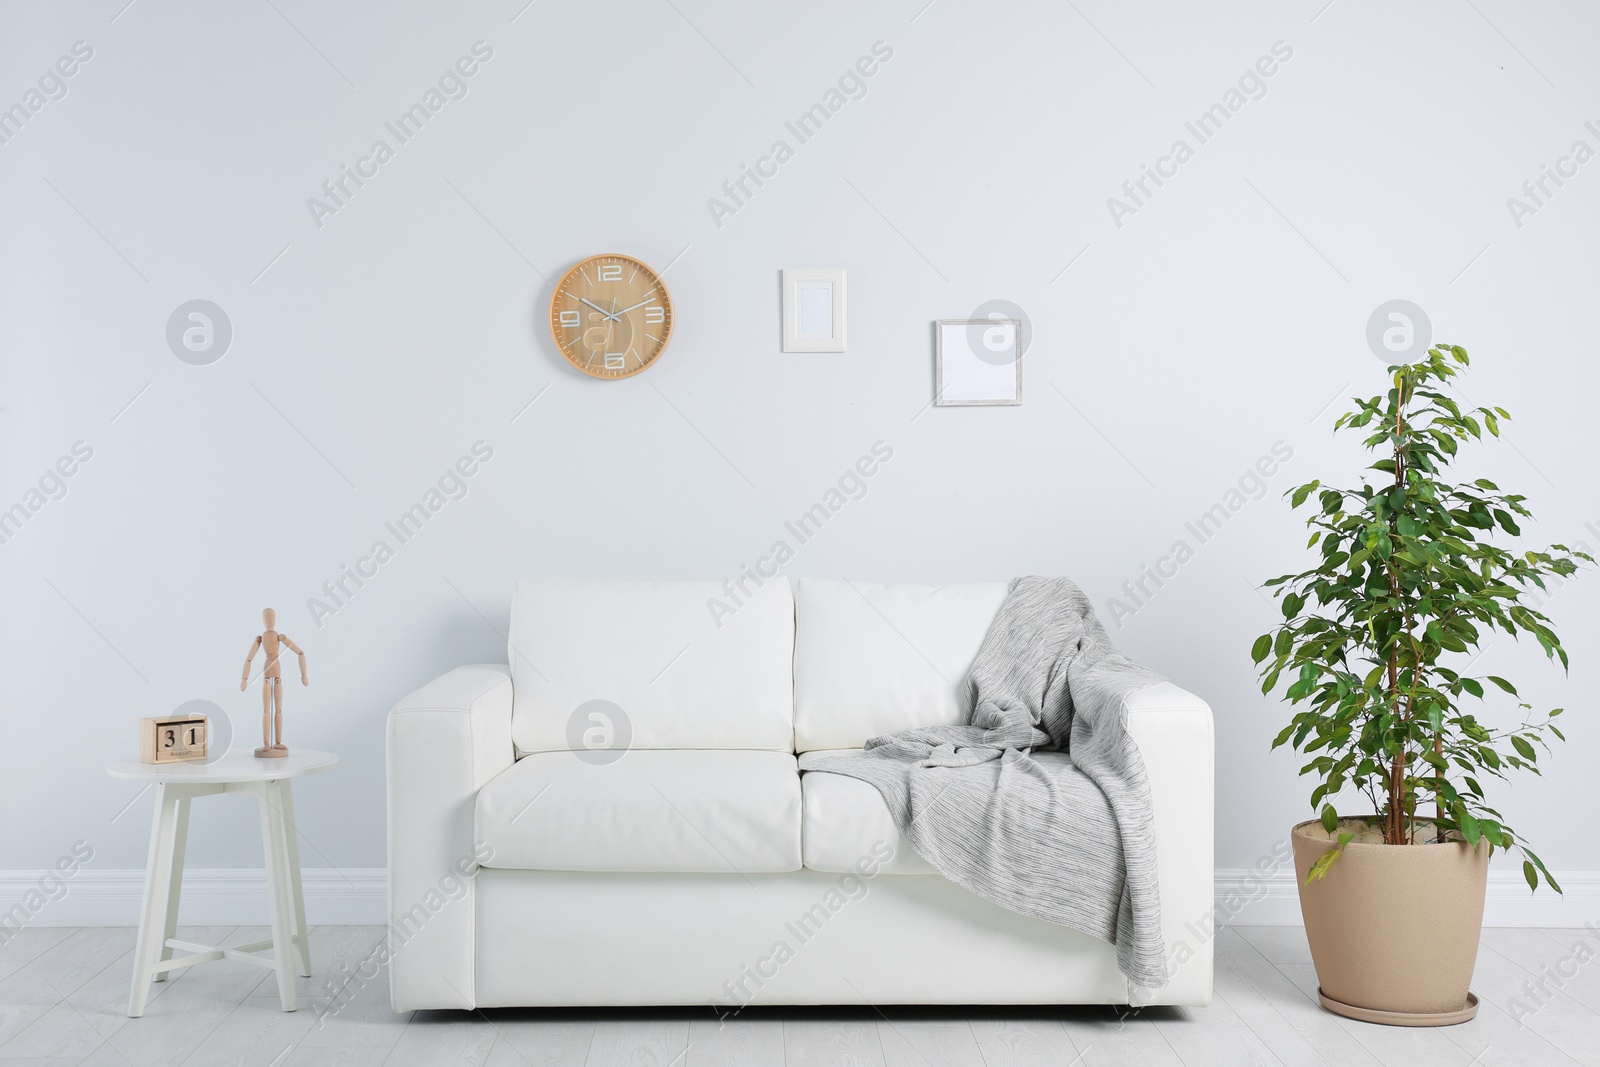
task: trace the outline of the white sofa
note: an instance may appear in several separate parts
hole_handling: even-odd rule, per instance
[[[812,759],[906,727],[963,722],[966,672],[1006,592],[1006,582],[933,587],[777,579],[739,589],[708,582],[519,582],[513,599],[508,665],[461,666],[404,698],[391,711],[387,727],[391,995],[394,1009],[561,1005],[997,1003],[1207,1004],[1212,986],[1213,727],[1207,704],[1168,682],[1137,692],[1128,702],[1129,725],[1145,762],[1153,796],[1170,983],[1156,991],[1131,990],[1108,943],[992,905],[942,878],[904,842],[875,788],[846,776],[806,770]]]

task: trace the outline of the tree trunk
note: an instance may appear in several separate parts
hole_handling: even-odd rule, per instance
[[[1406,829],[1405,788],[1406,758],[1405,749],[1406,739],[1403,739],[1391,769],[1389,796],[1389,818],[1385,834],[1386,843],[1394,845],[1411,843]],[[1398,489],[1404,485],[1405,467],[1402,443],[1406,429],[1405,413],[1408,396],[1406,384],[1403,380],[1397,388],[1395,404],[1394,484]],[[1388,655],[1388,691],[1391,704],[1398,719],[1400,711],[1398,644],[1393,644]],[[1391,594],[1396,600],[1400,599],[1401,591],[1399,578],[1391,560],[1386,563]],[[1392,545],[1398,542],[1397,517],[1391,514],[1388,524]],[[1408,704],[1405,715],[1408,721],[1411,709]],[[1398,634],[1390,640],[1398,641]]]
[[[1435,791],[1435,819],[1436,825],[1435,834],[1439,837],[1438,824],[1444,817],[1444,811],[1442,799],[1442,789],[1444,778],[1442,772],[1436,776]],[[1442,757],[1442,734],[1436,734],[1434,740],[1434,752]]]
[[[1405,831],[1404,788],[1406,761],[1403,753],[1396,756],[1391,767],[1389,794],[1389,817],[1385,832],[1385,840],[1387,844],[1395,845],[1408,843]]]

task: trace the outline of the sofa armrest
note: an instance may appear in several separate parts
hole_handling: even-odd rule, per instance
[[[1214,899],[1214,749],[1212,712],[1204,700],[1166,681],[1133,693],[1127,698],[1128,732],[1139,749],[1147,774],[1154,810],[1163,934],[1168,961],[1169,984],[1152,997],[1159,1003],[1202,1004],[1211,996]]]
[[[388,893],[391,1002],[395,1010],[475,1006],[475,869],[486,858],[473,840],[475,799],[479,789],[515,761],[511,734],[512,682],[506,665],[479,665],[456,668],[404,698],[390,711],[387,723]]]

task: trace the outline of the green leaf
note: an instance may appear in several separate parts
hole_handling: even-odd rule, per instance
[[[1560,885],[1552,876],[1550,872],[1539,856],[1524,847],[1523,852],[1530,859],[1549,885],[1559,893],[1564,895],[1564,891]]]
[[[1324,830],[1332,835],[1337,829],[1338,825],[1338,817],[1334,808],[1330,805],[1324,805],[1320,814],[1320,821]]]
[[[1514,735],[1511,739],[1513,745],[1519,753],[1526,759],[1530,761],[1536,761],[1537,755],[1532,745],[1522,735]]]
[[[1474,696],[1480,698],[1485,694],[1482,685],[1474,679],[1462,677],[1460,680],[1461,687]]]
[[[1518,695],[1517,691],[1511,683],[1503,678],[1491,675],[1487,679],[1505,692],[1514,696]]]
[[[1528,883],[1531,891],[1536,891],[1538,887],[1539,881],[1537,872],[1531,861],[1524,860],[1522,866],[1525,879]]]
[[[1261,663],[1272,650],[1272,635],[1262,635],[1257,639],[1252,648],[1252,661],[1257,664]]]
[[[1339,833],[1336,847],[1323,854],[1312,866],[1307,875],[1306,885],[1325,876],[1328,870],[1341,854],[1343,849],[1353,837],[1348,833]]]

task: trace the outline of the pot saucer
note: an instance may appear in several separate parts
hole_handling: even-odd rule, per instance
[[[1322,1006],[1331,1012],[1360,1021],[1394,1026],[1446,1026],[1467,1022],[1476,1016],[1480,1000],[1469,991],[1466,1003],[1462,1008],[1449,1012],[1423,1013],[1393,1012],[1354,1006],[1330,998],[1318,988],[1318,995]]]

